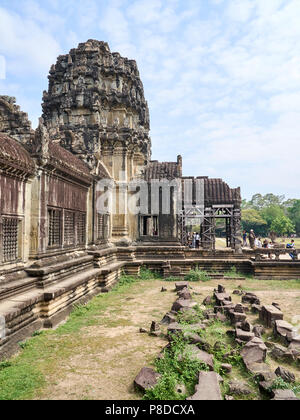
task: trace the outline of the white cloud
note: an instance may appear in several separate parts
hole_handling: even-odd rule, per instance
[[[253,0],[230,0],[229,2],[229,6],[227,10],[227,16],[234,21],[240,22],[244,22],[248,21],[252,14],[254,8],[254,4]]]
[[[0,52],[6,57],[7,63],[7,73],[22,74],[29,71],[33,73],[42,71],[47,73],[50,66],[60,52],[60,46],[53,36],[31,19],[23,19],[18,15],[14,13],[10,13],[6,10],[0,7]]]
[[[4,80],[6,77],[6,62],[5,57],[0,55],[0,80]]]

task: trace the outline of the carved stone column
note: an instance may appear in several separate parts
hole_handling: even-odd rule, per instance
[[[235,250],[235,252],[240,254],[242,253],[241,238],[240,240],[241,234],[241,210],[239,209],[234,209],[233,212],[233,246]]]
[[[128,187],[127,164],[127,147],[119,142],[114,146],[113,155],[113,176],[116,183],[116,214],[113,215],[112,234],[114,241],[119,242],[119,241],[124,242],[124,240],[129,243],[128,232]]]

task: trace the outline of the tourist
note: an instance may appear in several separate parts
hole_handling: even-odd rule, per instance
[[[196,248],[199,249],[200,247],[200,235],[198,232],[196,235]]]
[[[243,232],[243,247],[247,247],[247,233],[245,229]]]
[[[195,249],[196,247],[196,234],[194,231],[192,238],[192,248]]]
[[[255,247],[258,248],[262,248],[262,244],[260,236],[259,238],[255,239]]]
[[[293,249],[293,250],[289,255],[294,262],[297,258],[297,253],[295,251],[295,242],[293,239],[290,244],[289,242],[286,247],[288,248],[286,249]]]
[[[255,249],[255,241],[256,237],[253,229],[251,229],[249,236],[249,241],[251,249]]]
[[[268,244],[267,248],[270,249],[274,248],[273,244],[270,242],[268,242]],[[268,254],[269,259],[273,259],[273,255],[270,251]]]

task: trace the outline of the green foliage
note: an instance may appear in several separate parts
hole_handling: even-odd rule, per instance
[[[144,280],[150,280],[157,279],[161,279],[161,275],[159,273],[155,272],[154,272],[150,270],[145,267],[141,267],[139,278],[139,279]]]
[[[243,210],[242,211],[242,229],[247,231],[248,232],[252,229],[254,229],[256,233],[263,235],[266,234],[267,230],[267,222],[263,219],[258,210],[254,209],[245,209]]]
[[[281,216],[274,219],[270,227],[271,231],[273,231],[277,233],[277,234],[281,236],[285,236],[289,234],[295,233],[295,227],[294,225],[288,217],[284,216]]]
[[[265,220],[268,226],[268,229],[270,229],[273,221],[277,218],[283,217],[285,216],[285,212],[284,211],[280,206],[272,205],[271,206],[263,208],[260,212],[261,217]]]
[[[284,381],[281,377],[277,377],[270,388],[270,390],[274,390],[279,389],[285,390],[289,389],[293,391],[295,394],[299,394],[300,392],[300,383],[288,383]]]
[[[177,322],[180,324],[189,325],[198,323],[204,319],[204,315],[199,305],[198,305],[193,308],[193,310],[187,311],[179,312],[177,318]]]
[[[115,287],[114,286],[114,290],[118,290],[118,289],[128,285],[130,285],[135,283],[139,280],[136,277],[124,274],[122,274],[122,275],[119,280],[119,281]]]
[[[261,210],[268,207],[273,206],[277,206],[281,207],[284,203],[285,197],[284,195],[275,195],[271,193],[263,196],[262,194],[255,194],[249,202],[245,200],[243,203],[244,207],[249,208],[253,208],[257,210]]]
[[[186,396],[178,393],[176,391],[177,380],[175,374],[164,374],[159,381],[157,385],[153,388],[147,390],[144,396],[144,400],[148,400],[155,401],[155,400],[166,401],[171,400],[169,401],[180,400],[185,400]]]
[[[232,277],[234,278],[238,276],[238,274],[237,270],[235,266],[232,266],[230,270],[225,273],[224,272],[225,277]]]
[[[7,361],[3,361],[1,362],[0,363],[0,371],[9,367],[12,365],[11,362]]]
[[[207,272],[197,269],[193,270],[191,270],[189,274],[187,274],[184,278],[185,281],[192,282],[205,282],[210,281],[210,278]]]
[[[253,229],[257,235],[266,236],[272,231],[276,232],[279,235],[285,235],[293,233],[296,231],[300,233],[300,200],[291,199],[286,201],[284,196],[277,196],[273,194],[267,194],[264,196],[260,194],[255,194],[249,202],[247,200],[243,200],[242,205],[242,228],[248,232]]]
[[[292,205],[288,208],[288,214],[291,220],[294,224],[296,228],[296,231],[297,235],[300,235],[300,200],[293,200],[293,201]]]
[[[147,400],[182,400],[188,396],[176,393],[176,384],[184,384],[189,395],[193,394],[197,381],[199,371],[208,371],[207,365],[193,358],[192,353],[187,351],[187,343],[179,336],[176,335],[172,337],[173,341],[171,342],[170,347],[164,350],[164,357],[156,360],[156,369],[162,376],[157,385],[153,388],[147,391],[144,397]]]

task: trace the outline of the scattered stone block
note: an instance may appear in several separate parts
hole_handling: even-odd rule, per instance
[[[265,363],[253,363],[248,366],[248,371],[256,378],[261,381],[268,381],[276,379],[275,376],[274,372],[272,372],[269,366]]]
[[[255,304],[253,305],[252,305],[251,309],[252,313],[256,314],[260,314],[262,307],[262,306]]]
[[[145,334],[149,332],[146,330],[147,329],[142,328],[141,327],[139,331],[141,334]]]
[[[204,340],[197,334],[189,331],[185,331],[183,336],[185,341],[186,341],[190,344],[200,344],[204,343]]]
[[[217,306],[224,306],[225,303],[223,302],[231,302],[231,296],[225,293],[217,293],[217,291],[214,295],[216,302]]]
[[[242,396],[249,395],[252,393],[252,389],[245,383],[241,381],[235,381],[237,380],[229,382],[229,391],[231,395],[235,395]]]
[[[189,288],[189,282],[177,282],[175,285],[176,290],[177,292],[182,290],[186,288]]]
[[[259,383],[259,388],[261,393],[272,395],[272,389],[273,381],[262,381],[260,382]]]
[[[217,320],[219,320],[221,322],[225,322],[227,321],[227,317],[223,314],[218,312],[217,314],[217,318],[216,316]]]
[[[290,363],[296,362],[299,360],[300,354],[300,350],[295,349],[291,348],[291,344],[285,353],[283,357],[283,359],[285,362]]]
[[[200,372],[199,375],[198,385],[196,385],[195,394],[191,397],[187,399],[190,401],[222,401],[222,398],[219,381],[219,375],[214,372]]]
[[[243,321],[241,325],[241,329],[246,332],[252,332],[253,328],[249,321],[248,320],[244,320],[246,321]]]
[[[163,293],[168,291],[166,288],[162,287],[161,292]]]
[[[156,373],[153,369],[145,367],[144,367],[137,376],[134,381],[134,385],[140,390],[144,392],[149,389],[153,388],[158,382],[158,381],[161,376],[160,374]]]
[[[152,336],[159,337],[161,334],[161,332],[159,324],[157,322],[153,321],[150,328],[150,335]]]
[[[275,372],[275,373],[277,376],[282,378],[285,382],[290,383],[295,383],[296,379],[294,374],[283,368],[282,367],[278,367]]]
[[[274,332],[275,336],[283,340],[284,344],[292,341],[293,340],[293,336],[296,336],[296,330],[292,325],[287,322],[283,320],[276,320],[274,324]]]
[[[171,335],[178,334],[176,335],[183,333],[183,326],[175,322],[175,323],[170,324],[167,330],[170,336],[171,333]]]
[[[256,337],[258,338],[262,338],[262,335],[265,334],[265,328],[263,326],[259,325],[255,325],[253,328],[253,332]]]
[[[191,300],[192,299],[192,295],[188,289],[186,289],[188,288],[184,289],[178,292],[179,299],[187,300]]]
[[[204,351],[199,349],[197,346],[193,345],[187,345],[185,351],[185,352],[187,352],[182,355],[185,356],[185,354],[189,354],[192,359],[197,360],[207,365],[210,371],[213,371],[214,369],[213,356]],[[182,356],[179,356],[180,361]]]
[[[212,297],[208,296],[204,299],[203,303],[206,307],[207,306],[212,304]]]
[[[265,305],[267,306],[263,306],[261,311],[260,314],[260,319],[270,328],[273,326],[276,320],[283,320],[283,313],[275,307],[271,305]]]
[[[251,305],[256,304],[256,305],[260,305],[260,301],[258,297],[253,293],[251,293],[247,292],[242,298],[242,303],[250,303]]]
[[[272,303],[272,306],[276,307],[280,312],[281,310],[280,305],[277,303]]]
[[[251,341],[247,343],[241,351],[241,355],[245,365],[247,369],[251,371],[251,366],[256,363],[264,363],[266,359],[267,353],[267,348],[264,343],[261,339],[255,337]]]
[[[296,335],[292,334],[287,336],[287,339],[290,343],[289,347],[292,348],[299,350],[300,350],[300,335]]]
[[[184,311],[192,308],[198,305],[197,304],[197,303],[190,300],[179,299],[173,304],[172,309],[172,311],[178,312],[180,311]]]
[[[221,365],[221,368],[225,373],[230,374],[232,371],[232,366],[231,364],[227,364],[225,363]]]
[[[279,390],[279,389],[273,391],[273,401],[279,401],[288,400],[299,401],[295,394],[292,390]]]
[[[210,311],[206,311],[205,310],[204,315],[207,320],[216,320],[217,318],[217,314],[216,314],[211,310]]]
[[[244,309],[243,305],[239,304],[237,304],[234,308],[234,312],[243,314],[244,313]]]
[[[162,325],[168,325],[172,323],[175,323],[176,321],[176,314],[175,316],[172,312],[168,312],[170,313],[167,313],[164,317],[161,322]]]
[[[218,285],[218,293],[221,294],[225,294],[226,292],[226,290],[224,286],[220,285]]]
[[[234,312],[230,311],[229,314],[230,321],[232,325],[236,325],[238,322],[242,322],[246,320],[247,317],[246,314]]]
[[[271,356],[276,359],[282,360],[283,359],[285,354],[287,351],[286,347],[281,346],[283,345],[276,344],[274,343],[271,350]]]
[[[243,342],[248,342],[252,340],[255,336],[254,333],[245,331],[237,328],[236,331],[236,337],[237,339],[242,341]]]

